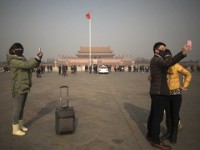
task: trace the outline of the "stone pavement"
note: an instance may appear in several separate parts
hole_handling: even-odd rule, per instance
[[[146,130],[146,124],[150,108],[149,85],[147,78],[148,74],[144,73],[113,72],[107,75],[92,74],[81,72],[74,74],[70,74],[66,77],[62,77],[56,73],[44,73],[41,78],[37,78],[33,73],[33,86],[29,94],[25,109],[24,119],[26,126],[30,129],[26,136],[22,137],[12,136],[11,131],[12,99],[9,92],[10,73],[0,72],[0,100],[1,104],[0,111],[0,150],[56,150],[151,150],[155,149],[145,140]],[[199,110],[200,102],[199,98],[200,96],[199,88],[200,82],[200,73],[193,73],[193,78],[189,90],[183,93],[183,99],[181,111],[181,118],[183,125],[183,129],[179,132],[177,144],[171,146],[176,150],[200,150],[200,129],[199,125],[200,121],[200,108]],[[77,128],[74,134],[64,135],[55,135],[55,108],[59,103],[59,85],[69,85],[70,105],[74,106],[78,120]],[[166,131],[164,121],[161,127],[161,134]],[[63,91],[63,98],[67,94]],[[167,140],[165,143],[169,143]]]

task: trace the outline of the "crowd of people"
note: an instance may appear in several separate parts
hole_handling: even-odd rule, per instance
[[[128,68],[127,71],[130,72],[149,72],[150,70],[150,69],[149,65],[141,65],[137,64],[139,65],[127,66],[117,66],[105,65],[107,66],[109,71],[112,72],[112,68],[114,68],[113,71],[116,72],[126,72],[126,69],[124,68]],[[53,72],[53,66],[51,65],[42,65],[42,62],[41,64],[37,69],[36,67],[33,71],[37,72],[37,70],[41,70],[40,71],[42,75],[44,72]],[[182,66],[191,72],[200,72],[200,65],[192,65],[186,66],[188,65],[184,65]],[[68,65],[59,65],[58,68],[59,75],[62,75],[62,70],[70,71],[68,70]],[[10,70],[9,66],[7,65],[3,65],[3,67],[1,69],[2,72],[9,72]],[[72,72],[74,72],[73,66],[75,66],[76,70],[75,68],[75,74],[78,70],[78,66],[79,67],[81,66],[72,65],[71,67]],[[86,72],[88,72],[90,67],[87,66],[89,65],[85,65],[84,70]],[[92,67],[91,68],[92,70]]]
[[[68,68],[68,66],[66,65],[59,65],[58,68],[58,74],[63,76],[67,76]],[[77,70],[77,66],[76,65],[72,65],[70,66],[71,70],[71,74],[76,74]]]

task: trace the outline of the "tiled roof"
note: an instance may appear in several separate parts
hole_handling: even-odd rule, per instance
[[[98,53],[100,52],[103,53],[110,53],[114,52],[112,51],[110,46],[106,46],[108,47],[91,47],[91,52],[96,53],[94,52]],[[86,53],[87,52],[88,54],[89,50],[89,47],[87,47],[81,46],[79,51],[77,52],[80,53]]]
[[[98,56],[114,56],[114,54],[110,53],[93,53],[90,55],[95,56],[93,55]],[[90,54],[88,53],[81,53],[77,54],[77,56],[88,56]]]

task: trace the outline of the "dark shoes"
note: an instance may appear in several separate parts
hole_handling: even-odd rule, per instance
[[[151,137],[147,136],[146,135],[146,140],[150,142],[152,141]]]
[[[173,137],[169,139],[170,143],[172,144],[176,144],[177,140],[177,138],[175,137]]]
[[[163,150],[171,150],[171,146],[165,144],[161,142],[160,144],[151,143],[152,146]]]
[[[177,138],[178,128],[174,128],[172,131],[171,138],[170,136],[169,140],[171,144],[176,144],[177,140]]]
[[[168,145],[164,144],[164,140],[162,139],[159,140],[161,141],[160,144],[156,144],[152,142],[152,138],[148,136],[146,136],[147,141],[149,141],[152,146],[163,150],[171,150],[171,147]]]
[[[148,136],[146,136],[146,140],[151,143],[152,143],[152,138]],[[164,140],[165,139],[160,138],[160,142],[162,142],[163,144]]]

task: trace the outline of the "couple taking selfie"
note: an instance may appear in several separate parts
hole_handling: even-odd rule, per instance
[[[150,82],[150,89],[151,105],[150,112],[147,123],[147,139],[153,147],[161,148],[159,149],[168,150],[172,147],[163,143],[165,139],[169,139],[170,143],[174,145],[177,141],[178,125],[180,119],[179,114],[180,109],[182,100],[182,90],[186,90],[189,85],[191,78],[190,72],[177,63],[186,57],[187,53],[191,51],[192,46],[189,40],[183,47],[179,53],[172,57],[171,51],[167,49],[165,43],[159,42],[154,44],[153,49],[154,55],[150,62],[150,74],[149,78]],[[167,133],[160,138],[160,124],[163,119],[164,109],[166,113],[166,121]],[[185,78],[183,83],[180,83],[179,74],[182,74]]]

